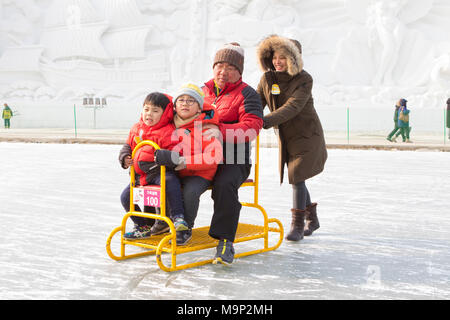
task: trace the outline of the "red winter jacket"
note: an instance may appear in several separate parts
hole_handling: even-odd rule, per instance
[[[236,130],[240,129],[245,131],[249,129],[253,129],[257,135],[262,128],[263,120],[263,111],[260,98],[254,89],[240,79],[235,83],[227,83],[224,89],[223,88],[217,96],[214,80],[207,82],[203,88],[205,95],[204,101],[214,106],[219,113],[221,125],[220,128],[225,142],[241,143],[245,141],[239,138],[239,137],[233,141],[227,141],[226,129]],[[252,138],[246,137],[242,137],[246,141],[253,140],[256,136]]]
[[[219,114],[220,120],[220,129],[223,136],[223,142],[231,144],[239,144],[246,143],[245,154],[245,162],[249,163],[250,154],[248,142],[254,140],[262,128],[263,122],[263,110],[260,97],[254,89],[240,79],[235,83],[227,83],[224,89],[221,90],[219,94],[216,94],[216,87],[213,79],[206,83],[202,89],[205,94],[204,102],[214,106]],[[240,149],[235,146],[235,157],[234,161],[236,161],[236,152]],[[226,162],[231,164],[232,159],[227,159]]]
[[[161,149],[167,149],[171,150],[178,142],[177,140],[172,141],[171,136],[175,128],[173,121],[173,104],[171,101],[167,106],[159,122],[153,126],[147,126],[143,121],[141,116],[140,121],[131,128],[127,141],[127,145],[129,145],[132,151],[140,141],[147,140],[151,140],[158,144]],[[155,170],[156,168],[159,174],[159,167],[157,168],[154,162],[154,147],[147,145],[145,145],[136,152],[133,161],[133,166],[135,171],[140,177],[140,185],[144,185],[148,184],[146,180],[148,174],[151,169]]]
[[[223,148],[221,142],[214,138],[208,139],[203,136],[203,131],[208,130],[201,127],[206,124],[210,124],[219,125],[219,115],[215,108],[204,102],[202,113],[194,120],[176,129],[176,135],[179,141],[179,145],[173,149],[179,152],[186,160],[186,168],[178,172],[180,177],[193,176],[200,176],[208,180],[213,180],[218,164],[222,162],[222,154]]]

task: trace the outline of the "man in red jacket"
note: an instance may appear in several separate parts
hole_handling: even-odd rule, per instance
[[[213,79],[207,82],[203,88],[205,95],[204,102],[214,106],[219,114],[220,121],[219,128],[223,140],[224,150],[224,163],[219,165],[213,183],[212,197],[214,201],[214,211],[210,228],[209,235],[219,241],[214,263],[231,264],[234,258],[234,250],[233,245],[239,220],[241,206],[238,195],[238,190],[242,183],[248,178],[251,169],[250,150],[250,142],[256,138],[263,125],[263,110],[260,98],[254,89],[242,81],[242,75],[244,64],[244,50],[236,43],[228,43],[216,52],[213,65]]]

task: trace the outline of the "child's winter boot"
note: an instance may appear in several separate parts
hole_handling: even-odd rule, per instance
[[[151,229],[151,234],[154,235],[158,235],[169,231],[170,229],[169,225],[163,220],[157,219]]]
[[[305,237],[306,236],[310,236],[313,232],[313,231],[317,230],[320,226],[317,214],[317,203],[313,203],[306,207],[305,221],[306,220],[304,232]]]
[[[286,237],[287,240],[294,241],[298,241],[302,239],[304,235],[305,219],[306,210],[296,209],[291,209],[292,215],[291,228],[289,233]]]
[[[141,226],[135,225],[133,230],[130,232],[128,232],[123,235],[124,239],[128,240],[132,240],[147,239],[151,237],[151,226],[149,225],[145,225]]]

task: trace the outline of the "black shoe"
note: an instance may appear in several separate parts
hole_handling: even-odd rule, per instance
[[[157,219],[151,229],[151,234],[154,235],[158,235],[169,231],[170,229],[169,225],[164,221],[162,220]]]
[[[192,237],[192,229],[188,229],[188,230],[177,231],[176,234],[176,242],[178,246],[183,246],[187,244],[191,239]]]
[[[216,254],[213,261],[213,264],[221,263],[227,265],[231,264],[233,262],[235,251],[233,246],[233,242],[232,242],[228,240],[224,239],[219,241],[217,248]]]

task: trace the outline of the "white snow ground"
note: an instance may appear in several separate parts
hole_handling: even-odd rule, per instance
[[[118,165],[117,157],[120,145],[44,144],[0,143],[0,299],[262,299],[450,299],[450,201],[448,195],[450,188],[450,153],[433,152],[330,150],[325,172],[307,182],[313,201],[317,201],[321,227],[315,234],[298,243],[284,242],[278,250],[239,259],[230,267],[209,265],[168,274],[158,268],[154,256],[117,262],[109,258],[105,249],[106,238],[114,227],[119,225],[123,214],[119,199],[120,193],[128,182],[128,173]],[[271,216],[282,220],[286,233],[289,229],[291,201],[291,187],[287,184],[279,186],[277,168],[277,149],[262,149],[260,202]],[[197,226],[210,224],[212,202],[208,191],[202,198]],[[252,221],[256,218],[252,209],[243,208],[242,220]],[[250,189],[242,189],[241,200],[249,199]],[[196,253],[200,256],[213,256],[212,249]]]

